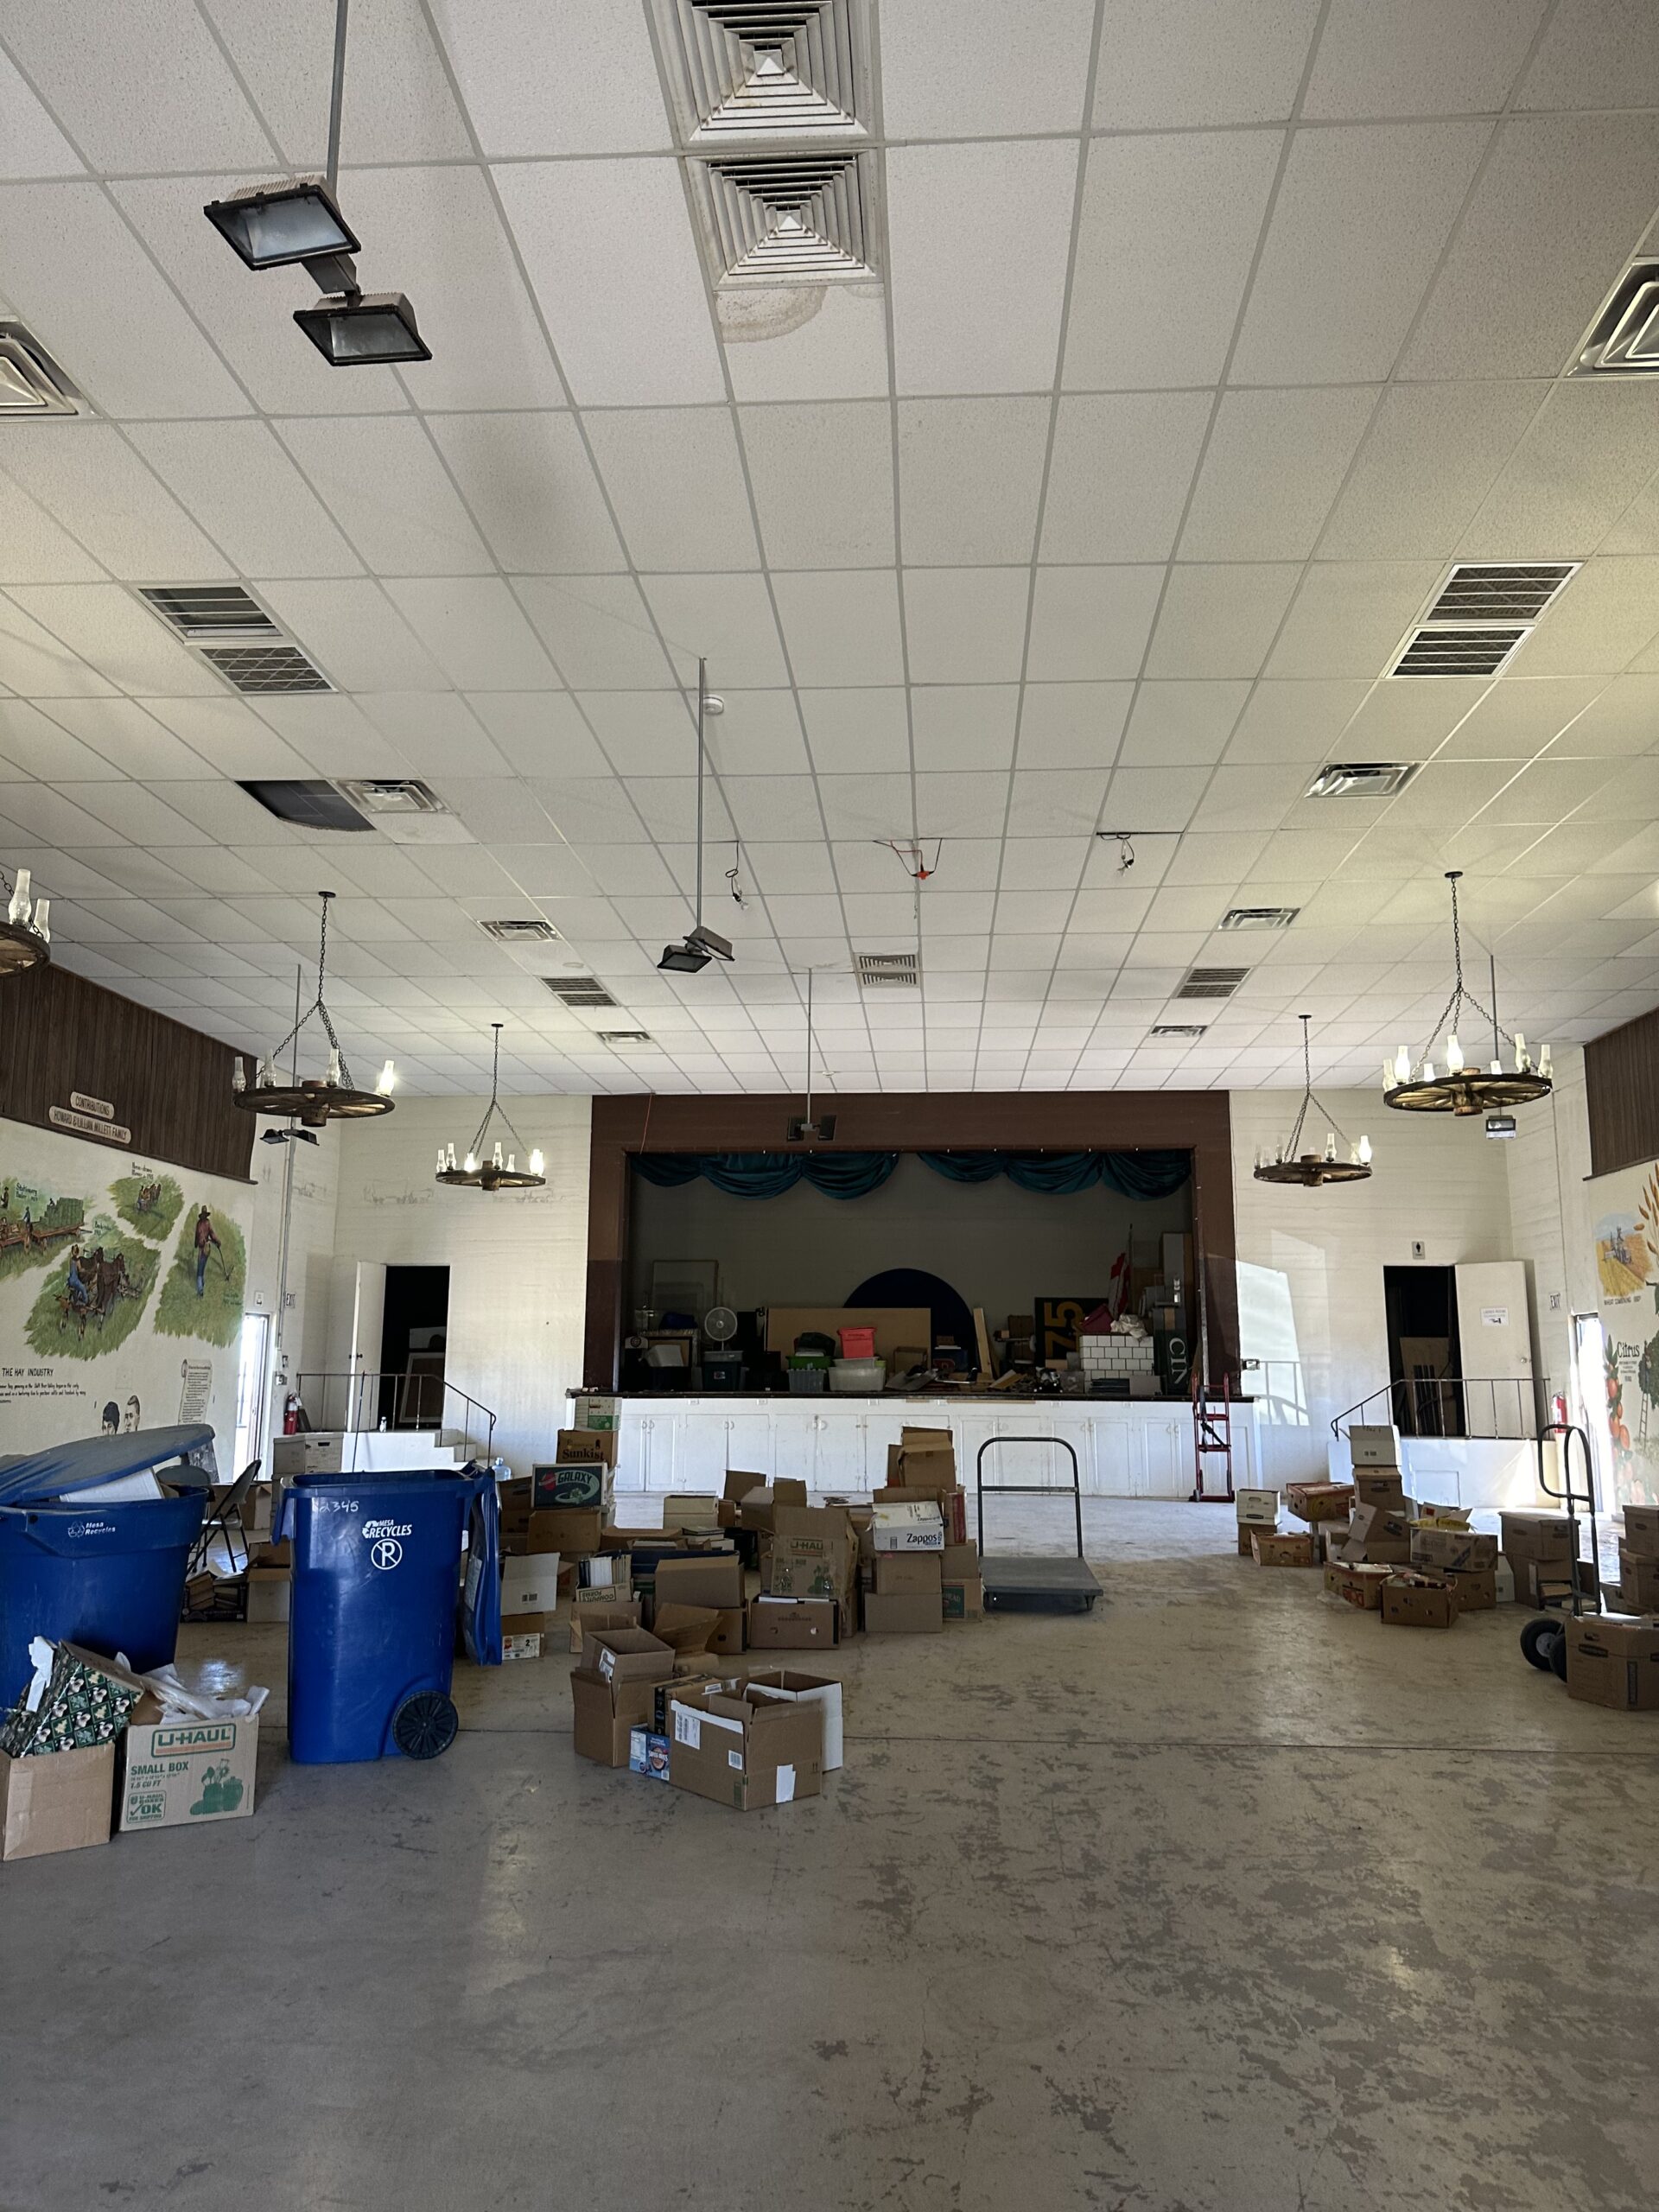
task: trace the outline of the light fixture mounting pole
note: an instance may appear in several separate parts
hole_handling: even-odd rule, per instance
[[[696,839],[695,924],[700,929],[702,924],[704,810],[704,721],[706,704],[706,659],[700,656],[698,662],[696,721],[696,739],[697,753],[696,799]]]
[[[330,194],[337,194],[340,142],[346,61],[348,0],[337,0],[332,75],[326,175]]]

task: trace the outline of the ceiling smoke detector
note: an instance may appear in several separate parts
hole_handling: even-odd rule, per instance
[[[558,933],[552,925],[543,918],[506,918],[480,920],[480,926],[484,931],[499,942],[510,944],[560,942]]]
[[[919,983],[918,958],[915,953],[860,954],[855,957],[855,976],[860,986],[865,988],[889,987],[918,988]]]
[[[711,245],[716,285],[725,288],[869,278],[873,274],[868,251],[874,175],[856,155],[791,153],[697,162],[690,164]]]
[[[51,414],[75,414],[81,411],[81,396],[36,337],[20,322],[0,320],[0,416],[18,417]]]
[[[1300,913],[1300,907],[1243,907],[1228,910],[1217,926],[1222,931],[1275,931],[1288,928]]]
[[[1659,375],[1659,260],[1650,258],[1633,264],[1618,280],[1586,334],[1570,375]]]
[[[1306,798],[1390,797],[1400,791],[1415,772],[1418,763],[1330,763],[1321,768],[1306,788]]]
[[[1218,1000],[1230,997],[1251,972],[1243,967],[1194,966],[1188,971],[1181,984],[1173,995],[1177,1000]]]
[[[683,137],[693,147],[754,137],[824,139],[863,137],[861,114],[865,107],[862,22],[855,23],[855,0],[656,0]]]

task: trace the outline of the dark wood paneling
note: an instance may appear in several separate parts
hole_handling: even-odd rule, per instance
[[[1237,1378],[1237,1326],[1230,1105],[1225,1092],[1051,1094],[947,1093],[841,1095],[819,1102],[838,1117],[836,1139],[825,1151],[980,1149],[1027,1150],[1189,1149],[1193,1156],[1194,1236],[1205,1254],[1212,1382]],[[788,1096],[595,1097],[593,1105],[585,1373],[590,1388],[613,1387],[618,1370],[628,1230],[629,1156],[633,1154],[783,1150],[785,1123],[800,1111],[798,1097]]]
[[[1602,1175],[1621,1167],[1659,1159],[1659,1009],[1656,1009],[1588,1043],[1585,1048],[1586,1088],[1592,1175]]]
[[[117,1122],[130,1129],[134,1157],[248,1180],[255,1122],[232,1105],[232,1048],[51,963],[0,982],[0,1116],[49,1128],[48,1108],[67,1107],[74,1090],[112,1103]]]

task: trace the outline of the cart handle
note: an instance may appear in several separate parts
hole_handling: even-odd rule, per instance
[[[1012,1435],[989,1437],[979,1446],[976,1459],[976,1510],[978,1547],[982,1559],[984,1555],[983,1501],[988,1491],[993,1495],[1022,1495],[1061,1496],[1065,1494],[1050,1485],[987,1485],[982,1479],[982,1464],[986,1452],[999,1446],[1034,1445],[1058,1448],[1067,1453],[1071,1465],[1071,1485],[1076,1520],[1077,1557],[1081,1561],[1084,1556],[1079,1464],[1076,1450],[1068,1440],[1054,1436]]]

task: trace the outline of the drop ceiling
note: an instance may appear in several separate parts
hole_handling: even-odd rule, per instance
[[[1446,996],[1445,868],[1463,868],[1465,927],[1497,955],[1505,1018],[1534,1038],[1583,1040],[1659,999],[1659,385],[1630,375],[1568,377],[1600,308],[1636,257],[1659,251],[1659,54],[1649,10],[1599,0],[886,0],[833,88],[855,102],[867,273],[800,284],[717,283],[677,53],[690,0],[582,9],[507,0],[359,0],[352,10],[340,184],[367,285],[407,290],[435,358],[424,366],[330,372],[289,320],[314,289],[302,271],[245,272],[201,217],[206,200],[323,159],[330,10],[246,0],[24,0],[0,17],[0,320],[31,331],[82,397],[82,413],[0,420],[0,859],[48,891],[62,963],[240,1045],[274,1042],[315,946],[315,889],[334,887],[332,1010],[354,1058],[396,1058],[413,1092],[480,1090],[491,1020],[504,1018],[504,1090],[772,1090],[801,1082],[809,967],[823,1080],[859,1089],[1230,1086],[1300,1083],[1299,1011],[1313,1013],[1317,1078],[1367,1084]],[[1388,676],[1457,563],[1579,564],[1494,679]],[[142,601],[141,588],[242,585],[332,687],[304,696],[239,694]],[[448,810],[443,841],[298,830],[270,817],[244,782],[419,779]],[[691,691],[701,653],[727,711],[711,728],[707,914],[738,958],[680,978],[654,965],[687,925],[694,873]],[[1421,763],[1392,798],[1305,798],[1327,761]],[[1191,969],[1231,964],[1249,972],[1191,1038],[1178,995]],[[916,955],[919,988],[860,989],[855,960]],[[1246,939],[1218,927],[1230,909],[1295,908],[1288,926]],[[614,1007],[569,1005],[545,979],[592,978]],[[498,940],[483,923],[542,918],[556,941]]]

